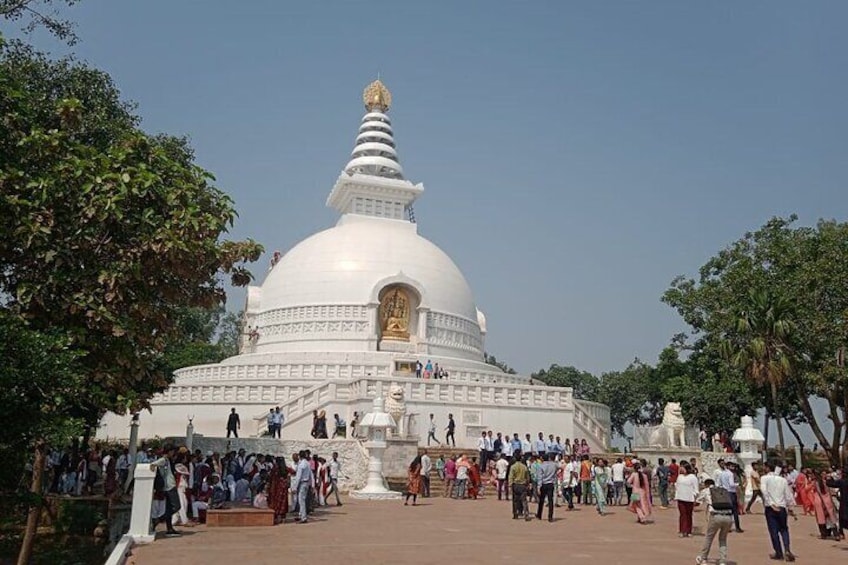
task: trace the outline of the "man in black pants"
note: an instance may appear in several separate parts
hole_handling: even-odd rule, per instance
[[[513,500],[513,519],[517,519],[523,515],[526,520],[530,520],[526,494],[527,486],[530,481],[530,475],[527,466],[523,463],[520,450],[514,453],[513,462],[509,469],[508,478],[508,484],[512,492]]]
[[[451,445],[455,448],[455,441],[454,437],[455,427],[455,422],[452,414],[448,414],[448,423],[446,427],[447,431],[445,441],[446,446]]]
[[[541,520],[545,500],[547,499],[548,507],[548,521],[553,523],[554,503],[554,495],[556,479],[557,467],[555,462],[551,460],[551,455],[546,453],[541,456],[543,461],[538,472],[537,482],[539,486],[539,494],[538,507],[536,515],[537,519]]]
[[[238,438],[238,429],[240,429],[240,420],[239,416],[236,412],[236,408],[232,408],[230,413],[228,417],[227,426],[227,438],[230,438],[231,434],[236,438]]]

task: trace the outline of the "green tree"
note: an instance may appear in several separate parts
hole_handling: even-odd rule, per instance
[[[0,0],[0,18],[24,23],[23,30],[28,33],[40,28],[45,29],[59,39],[71,45],[75,44],[78,39],[75,33],[73,23],[60,17],[58,9],[54,8],[55,4],[64,4],[68,6],[75,4],[79,0],[18,0]]]
[[[190,308],[182,310],[178,315],[178,337],[168,343],[164,352],[164,361],[170,374],[180,368],[197,365],[216,363],[237,354],[238,316],[220,306],[215,308]]]
[[[516,374],[515,370],[507,364],[496,359],[496,357],[487,353],[484,353],[484,362],[491,365],[495,366],[499,368],[503,371],[508,374]]]
[[[582,371],[572,366],[561,366],[553,363],[548,370],[542,369],[530,376],[534,379],[540,381],[549,386],[565,387],[569,387],[573,389],[573,393],[576,398],[592,401],[598,401],[600,382],[594,375],[585,371]]]
[[[742,308],[737,314],[736,330],[728,333],[722,343],[724,354],[756,384],[766,386],[771,400],[771,409],[775,417],[781,451],[785,450],[785,442],[778,390],[791,375],[793,366],[792,360],[794,353],[790,344],[793,313],[789,302],[767,289],[750,291],[745,301],[737,306]]]
[[[834,221],[820,221],[815,227],[794,227],[796,217],[774,218],[757,231],[749,233],[714,256],[701,269],[697,279],[677,277],[662,299],[676,309],[690,326],[696,344],[716,350],[727,342],[726,351],[735,353],[727,361],[746,366],[749,377],[764,383],[762,405],[773,415],[787,422],[787,416],[796,421],[796,410],[800,413],[834,464],[839,463],[841,448],[848,454],[848,426],[845,421],[848,408],[848,378],[837,357],[837,352],[848,343],[848,325],[844,322],[848,308],[848,278],[848,224]],[[814,413],[810,400],[813,395],[822,398],[829,404],[826,418],[833,422],[833,434],[827,438],[820,421],[821,415]]]
[[[252,241],[236,242],[222,240],[236,216],[230,198],[210,184],[212,176],[193,164],[193,155],[185,140],[163,136],[150,137],[134,127],[136,120],[106,74],[65,59],[56,63],[19,45],[5,45],[0,52],[0,86],[4,119],[0,124],[0,222],[5,232],[0,241],[0,290],[9,298],[4,307],[30,322],[34,329],[59,328],[66,332],[74,347],[86,352],[82,360],[89,380],[80,398],[79,416],[94,425],[105,410],[120,412],[145,408],[150,397],[171,383],[171,377],[160,358],[169,341],[179,339],[178,315],[187,307],[212,308],[224,302],[223,274],[236,286],[247,284],[252,278],[244,263],[258,259],[262,247]]]
[[[42,503],[42,481],[47,444],[63,444],[81,430],[81,422],[74,419],[79,393],[85,386],[85,379],[79,365],[80,353],[72,349],[66,336],[56,331],[42,333],[32,330],[18,318],[0,310],[0,384],[0,404],[4,408],[0,413],[0,457],[4,462],[0,475],[0,489],[6,490],[17,487],[27,455],[33,454],[32,475],[27,522],[18,563],[29,563]]]
[[[665,353],[667,362],[672,351],[678,368],[664,380],[662,386],[662,394],[666,400],[680,402],[684,418],[687,422],[710,432],[729,432],[739,426],[739,415],[755,415],[760,403],[760,397],[740,371],[728,365],[717,352],[706,349],[693,352],[685,361],[679,359],[675,350],[668,348]]]
[[[625,427],[628,423],[635,425],[657,424],[661,421],[663,404],[659,388],[654,381],[655,369],[650,365],[636,359],[624,370],[603,373],[600,378],[598,393],[598,401],[608,406],[610,410],[612,432],[626,438]]]

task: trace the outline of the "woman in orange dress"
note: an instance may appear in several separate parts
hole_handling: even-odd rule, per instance
[[[812,485],[809,479],[810,469],[803,469],[796,479],[794,484],[796,503],[803,507],[804,515],[809,515],[814,512],[810,489]]]
[[[286,465],[284,457],[277,457],[275,461],[275,466],[271,471],[270,484],[268,496],[268,505],[274,512],[274,524],[284,523],[286,514],[288,513],[290,480],[289,479],[289,470]]]
[[[413,506],[417,505],[417,495],[419,494],[421,487],[421,478],[420,474],[421,468],[421,457],[417,456],[411,463],[408,469],[408,479],[406,493],[406,497],[404,505],[407,506],[411,496],[413,500]]]

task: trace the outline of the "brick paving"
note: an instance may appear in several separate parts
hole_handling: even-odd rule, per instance
[[[677,510],[654,510],[655,524],[640,526],[624,507],[611,507],[611,514],[601,518],[591,507],[581,507],[572,513],[556,508],[555,522],[512,520],[510,504],[490,498],[473,501],[460,501],[440,498],[422,499],[418,507],[405,507],[399,502],[367,502],[344,498],[344,506],[320,509],[309,524],[288,523],[275,527],[231,528],[184,528],[186,535],[175,539],[157,538],[156,543],[136,549],[129,563],[136,565],[175,563],[211,565],[301,563],[341,563],[352,565],[363,563],[434,564],[461,560],[462,564],[525,562],[530,554],[533,565],[552,563],[611,565],[691,565],[704,537],[699,535],[686,539],[677,538]],[[800,564],[825,565],[848,562],[848,542],[821,541],[813,537],[817,526],[810,516],[789,522],[793,548]],[[742,517],[743,533],[729,535],[729,564],[744,565],[775,563],[767,558],[770,550],[764,517],[759,513]],[[704,514],[696,510],[695,525],[703,530]],[[710,555],[712,564],[717,556],[717,541]]]

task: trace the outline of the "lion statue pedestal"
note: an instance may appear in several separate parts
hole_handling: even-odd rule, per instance
[[[385,412],[392,416],[396,424],[394,435],[399,438],[406,438],[408,431],[408,424],[406,416],[405,392],[403,387],[394,384],[390,386],[389,393],[385,400]]]
[[[654,466],[661,457],[667,465],[675,458],[678,462],[695,458],[697,463],[700,463],[700,448],[687,446],[687,428],[679,403],[670,402],[665,405],[662,423],[658,426],[640,426],[635,429],[633,451],[639,456],[650,461]],[[693,442],[693,446],[698,442]]]
[[[686,427],[680,404],[675,402],[668,402],[664,409],[663,419],[661,425],[654,428],[651,433],[649,441],[649,446],[654,447],[687,447],[685,435]]]

